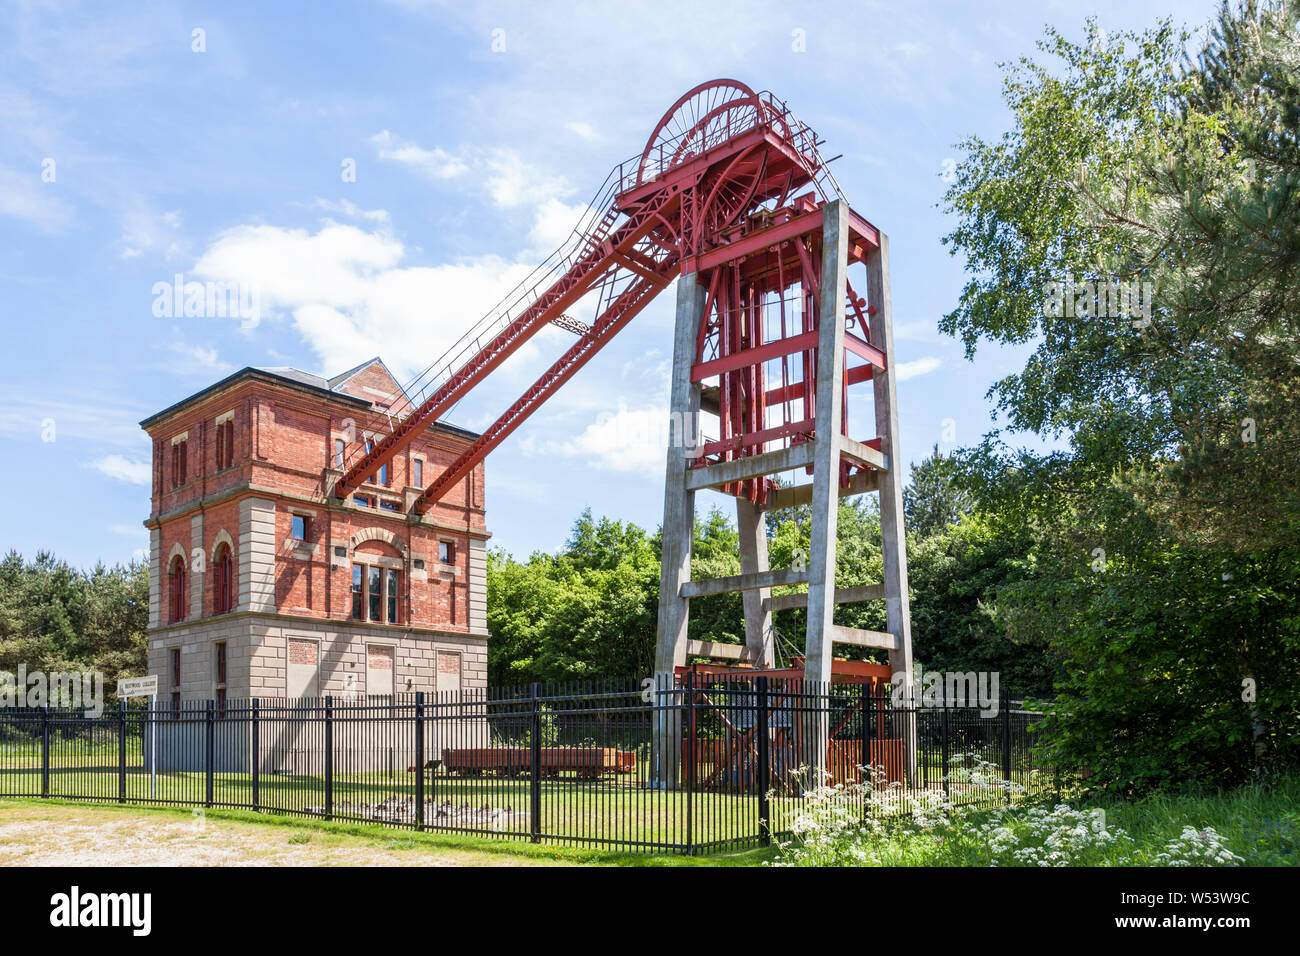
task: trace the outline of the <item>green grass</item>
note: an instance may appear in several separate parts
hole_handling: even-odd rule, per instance
[[[1141,843],[1161,842],[1178,835],[1184,825],[1213,828],[1226,837],[1234,850],[1245,858],[1245,866],[1300,866],[1300,773],[1278,779],[1267,792],[1251,786],[1227,792],[1203,792],[1178,795],[1158,794],[1133,802],[1098,800],[1091,804],[1106,810],[1110,822],[1127,830]]]
[[[633,776],[607,775],[592,781],[566,775],[541,780],[541,832],[548,841],[580,836],[618,843],[654,844],[663,848],[681,846],[690,832],[694,846],[757,839],[758,799],[756,793],[666,792],[646,788]],[[526,814],[530,806],[531,781],[528,776],[500,777],[493,775],[462,777],[436,773],[426,777],[426,799],[435,805],[449,801],[453,806],[490,807]],[[117,760],[87,754],[75,759],[60,756],[60,768],[50,770],[50,797],[117,801],[119,792]],[[128,802],[174,804],[191,807],[205,804],[206,775],[198,772],[159,772],[152,796],[149,773],[137,762],[127,767],[126,790]],[[346,805],[354,802],[377,803],[391,797],[405,799],[414,796],[414,775],[409,773],[335,774],[333,793],[335,818],[358,818]],[[259,781],[258,806],[267,812],[307,813],[324,803],[324,781],[319,777],[262,774]],[[252,780],[246,775],[213,774],[213,804],[233,809],[253,806]],[[0,794],[38,795],[42,789],[38,757],[17,769],[9,759],[0,771]],[[772,830],[785,832],[799,801],[777,795],[771,799]],[[505,839],[528,837],[529,821],[521,815],[497,830]],[[979,796],[953,787],[955,802],[978,800]],[[438,829],[438,820],[430,819],[425,824]]]

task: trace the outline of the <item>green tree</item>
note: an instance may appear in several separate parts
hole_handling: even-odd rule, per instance
[[[936,443],[930,456],[911,467],[911,479],[903,492],[905,523],[908,534],[926,538],[954,524],[971,511],[974,502],[970,494],[954,481],[954,472],[950,461],[941,454]]]
[[[1046,454],[1008,448],[997,430],[954,462],[960,482],[978,494],[980,508],[1025,531],[1034,574],[999,588],[995,611],[1021,639],[1051,646],[1064,667],[1049,733],[1063,763],[1092,771],[1094,780],[1119,790],[1164,785],[1152,767],[1166,766],[1167,777],[1233,783],[1247,765],[1262,779],[1270,761],[1295,759],[1279,742],[1277,722],[1294,714],[1298,686],[1270,663],[1286,659],[1297,614],[1296,595],[1283,589],[1297,539],[1296,400],[1297,126],[1298,80],[1293,9],[1259,10],[1250,2],[1235,10],[1225,5],[1198,56],[1184,58],[1186,37],[1164,22],[1144,33],[1102,37],[1091,23],[1087,41],[1073,44],[1052,30],[1039,48],[1057,61],[1056,71],[1026,59],[1010,70],[1004,90],[1015,126],[996,144],[972,138],[946,203],[959,222],[945,241],[965,258],[972,277],[941,327],[975,350],[979,342],[1035,344],[1025,368],[996,383],[991,393],[1011,429],[1060,440],[1066,447]],[[1155,674],[1167,678],[1180,706],[1163,707],[1151,687]],[[1103,746],[1125,751],[1105,775],[1096,770]],[[1112,281],[1151,290],[1114,303]],[[1169,575],[1171,568],[1204,585],[1190,593]],[[1129,670],[1131,679],[1098,678],[1102,665]],[[1230,587],[1209,586],[1218,569],[1230,566]],[[1241,679],[1256,683],[1258,700],[1242,695]],[[1198,745],[1169,748],[1170,736]]]
[[[143,674],[147,666],[148,565],[140,562],[109,568],[101,564],[88,572],[79,572],[47,552],[39,552],[30,563],[12,550],[0,563],[0,670],[15,672],[21,664],[31,671],[101,671],[107,688],[113,688],[118,677]]]

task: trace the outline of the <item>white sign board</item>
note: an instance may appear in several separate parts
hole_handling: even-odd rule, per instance
[[[157,694],[158,684],[157,674],[150,677],[119,679],[116,695],[120,698],[142,696],[153,696]]]

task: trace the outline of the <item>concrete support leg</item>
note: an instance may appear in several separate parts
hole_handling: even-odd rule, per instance
[[[681,585],[690,580],[696,494],[685,486],[689,451],[697,443],[700,402],[700,390],[691,380],[691,367],[695,358],[698,328],[703,314],[705,291],[693,273],[678,279],[675,336],[670,398],[670,425],[665,478],[664,516],[662,529],[663,549],[656,642],[655,673],[658,706],[653,726],[653,786],[675,788],[679,778],[681,754],[680,700],[672,694],[674,668],[685,663],[690,600],[680,596]]]
[[[823,234],[815,410],[816,430],[811,511],[812,530],[809,563],[805,680],[809,692],[826,694],[831,677],[832,647],[842,409],[843,357],[847,271],[848,209],[842,199],[823,206]],[[815,786],[821,783],[819,775],[826,762],[829,737],[829,718],[822,700],[804,712],[801,759],[819,778],[808,781]]]
[[[766,608],[766,602],[771,594],[771,588],[745,589],[743,595],[747,658],[757,666],[771,667],[775,665],[775,640],[770,609]],[[769,571],[768,546],[764,514],[748,499],[736,498],[741,568],[741,572],[746,574]]]
[[[907,563],[902,496],[903,485],[898,445],[898,419],[895,379],[890,369],[873,374],[874,398],[877,434],[882,440],[881,450],[887,460],[887,467],[879,476],[879,507],[882,532],[883,580],[886,598],[887,630],[896,637],[896,645],[889,655],[890,668],[898,692],[911,704],[913,697],[913,669]],[[874,310],[869,320],[870,340],[893,360],[894,354],[892,327],[888,237],[881,232],[879,248],[869,253],[866,262],[868,278],[867,297]],[[916,734],[915,717],[901,718],[902,725],[895,732],[906,739],[909,755],[909,780],[914,783],[916,772]]]

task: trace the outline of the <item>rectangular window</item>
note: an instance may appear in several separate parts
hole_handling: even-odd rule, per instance
[[[424,488],[423,475],[423,460],[417,458],[412,460],[412,478],[411,485],[418,488]]]
[[[234,425],[233,416],[215,422],[215,468],[219,471],[232,466],[234,462]]]
[[[455,563],[455,543],[450,541],[439,541],[438,546],[439,558],[439,562],[444,565],[451,565]]]
[[[387,487],[390,483],[389,476],[390,474],[389,465],[386,463],[380,467],[378,474],[378,483]]]
[[[354,495],[353,502],[360,507],[370,507],[370,500],[368,497],[360,495]]]
[[[375,621],[382,621],[381,615],[383,610],[382,593],[382,570],[378,567],[367,567],[368,575],[367,586],[368,608],[368,620]]]
[[[393,624],[398,623],[399,572],[395,570],[387,570],[386,592],[387,614],[387,622]]]
[[[171,488],[177,488],[185,483],[187,472],[187,439],[172,442],[171,451]]]
[[[342,470],[344,466],[345,452],[345,440],[337,437],[334,441],[334,458],[333,467],[337,470]]]
[[[364,444],[365,452],[367,455],[373,450],[374,446],[373,440],[367,439]],[[376,483],[376,475],[372,475],[366,480],[370,483]]]
[[[216,642],[214,646],[214,692],[216,717],[225,717],[227,661],[226,648],[226,642]]]
[[[401,509],[401,505],[399,503],[391,501],[381,500],[379,504],[380,509],[383,510],[400,513]]]
[[[398,601],[400,594],[400,571],[388,570],[376,566],[361,564],[352,564],[352,617],[357,620],[395,624],[399,621]]]
[[[309,518],[306,516],[295,514],[291,516],[291,538],[298,541],[304,541],[308,540],[309,525]]]
[[[171,702],[173,718],[178,718],[180,713],[180,705],[181,695],[180,691],[181,661],[181,651],[178,646],[170,651],[171,661]]]

